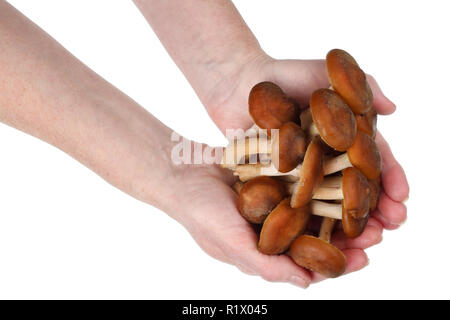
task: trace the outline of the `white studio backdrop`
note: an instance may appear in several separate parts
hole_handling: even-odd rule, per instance
[[[397,104],[397,112],[393,116],[379,118],[379,126],[408,175],[411,191],[408,203],[408,222],[395,231],[384,231],[382,243],[368,250],[370,265],[359,272],[315,285],[305,290],[286,284],[269,282],[241,273],[236,268],[214,260],[202,252],[183,227],[160,211],[123,194],[58,149],[4,125],[0,126],[0,298],[56,298],[219,299],[450,298],[448,227],[450,223],[448,174],[450,101],[448,97],[448,82],[450,47],[447,36],[450,29],[448,1],[297,1],[235,0],[235,4],[267,52],[275,58],[324,58],[328,50],[338,46],[354,55],[365,71],[375,76],[386,95]],[[208,117],[195,94],[131,1],[92,0],[11,0],[12,4],[45,30],[76,56],[103,77],[130,96],[170,127],[189,138],[214,145],[224,145],[226,141]]]

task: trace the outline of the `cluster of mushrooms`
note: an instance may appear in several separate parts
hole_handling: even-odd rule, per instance
[[[301,111],[295,100],[287,96],[279,86],[270,82],[261,82],[253,87],[249,96],[249,112],[255,124],[242,138],[234,140],[225,149],[221,166],[231,169],[240,180],[233,186],[238,194],[238,209],[242,216],[251,223],[260,226],[258,250],[264,254],[275,255],[286,253],[299,265],[328,277],[338,277],[344,273],[346,266],[346,258],[343,252],[329,242],[337,220],[341,220],[343,231],[348,238],[356,238],[364,231],[370,212],[376,208],[380,189],[381,156],[375,141],[377,116],[373,106],[373,96],[365,75],[351,55],[341,49],[334,49],[327,54],[326,65],[331,86],[317,90],[311,94],[309,107]],[[320,216],[320,227],[313,228],[318,219],[313,216]]]

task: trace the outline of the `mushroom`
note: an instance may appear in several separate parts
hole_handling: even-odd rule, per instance
[[[295,183],[294,189],[292,193],[291,202],[291,206],[294,208],[298,208],[307,204],[311,199],[315,191],[319,185],[323,177],[322,165],[323,159],[322,143],[319,137],[315,137],[308,146],[299,176],[299,181]]]
[[[359,219],[363,218],[367,216],[369,212],[370,198],[370,194],[371,190],[368,182],[365,176],[357,169],[353,167],[349,167],[342,171],[342,186],[341,186],[343,195],[342,204],[342,211],[346,214],[350,214],[352,218]]]
[[[373,139],[375,139],[376,134],[377,130],[376,126],[377,124],[377,114],[374,108],[371,108],[368,112],[362,115],[355,115],[356,122],[357,126],[357,130],[365,132],[368,135]]]
[[[265,136],[260,136],[248,137],[229,144],[225,149],[222,161],[222,166],[229,168],[242,161],[243,156],[270,154],[270,158],[276,169],[281,172],[288,172],[294,169],[301,161],[305,153],[306,147],[306,140],[305,135],[300,126],[292,122],[286,122],[281,126],[277,135],[273,135],[271,139],[267,140]],[[236,158],[236,162],[228,160]]]
[[[343,229],[347,237],[352,238],[357,237],[363,232],[369,218],[369,207],[367,206],[366,213],[363,217],[358,219],[353,217],[351,211],[345,210],[344,204],[331,203],[317,200],[313,200],[310,202],[311,214],[335,219],[342,220]],[[364,212],[361,206],[358,211],[360,212]],[[365,200],[362,202],[366,202]]]
[[[323,166],[323,175],[327,175],[335,173],[349,167],[353,166],[359,169],[369,180],[376,179],[381,174],[381,155],[374,140],[365,133],[361,131],[358,131],[353,144],[346,152],[338,156],[324,161]],[[234,175],[239,176],[240,180],[245,181],[258,176],[284,176],[288,175],[296,177],[300,177],[301,169],[302,165],[301,164],[289,172],[283,173],[279,171],[271,164],[249,164],[247,165],[240,165],[235,168]]]
[[[299,114],[299,107],[295,100],[286,96],[282,89],[277,85],[271,82],[262,82],[255,85],[251,90],[249,96],[249,112],[255,124],[262,129],[278,129],[285,123],[291,121],[295,122],[298,118]],[[268,130],[268,135],[270,135],[270,130]]]
[[[340,96],[335,92],[329,89],[319,89],[312,93],[310,100],[310,106],[309,111],[304,111],[301,116],[301,124],[303,129],[308,132],[310,137],[319,134],[323,141],[332,148],[338,151],[346,151],[353,143],[356,133],[356,121],[352,111]]]
[[[238,209],[241,215],[247,220],[252,223],[258,224],[262,223],[267,216],[287,195],[284,185],[280,182],[268,177],[257,177],[244,184],[240,190],[238,200]]]
[[[292,242],[298,235],[303,234],[306,229],[310,215],[309,206],[306,206],[298,208],[292,208],[290,205],[290,198],[284,198],[278,205],[266,218],[262,227],[258,244],[258,250],[262,253],[270,255],[274,255],[282,253],[287,250]]]
[[[375,179],[380,175],[382,163],[381,162],[381,154],[374,140],[365,133],[361,131],[357,131],[357,133],[353,145],[348,149],[346,153],[324,162],[324,173],[325,175],[337,172],[345,168],[353,166],[359,169],[369,180]]]
[[[284,173],[277,170],[273,163],[267,164],[258,163],[256,164],[246,164],[235,166],[233,174],[239,177],[240,180],[244,182],[259,176],[270,176],[274,177],[281,176],[279,177],[288,176],[292,176],[297,181],[300,174],[302,165],[300,164],[292,170],[288,172]]]
[[[368,220],[371,200],[371,189],[369,183],[363,174],[357,168],[351,167],[343,170],[342,180],[341,184],[342,202],[339,204],[315,200],[310,201],[311,214],[315,215],[342,220],[343,228],[346,235],[351,238],[359,236],[363,231]],[[340,200],[338,199],[328,199],[331,200]]]
[[[292,122],[287,122],[281,126],[278,136],[274,140],[272,144],[272,162],[279,171],[284,173],[292,170],[297,167],[305,155],[307,144],[304,132],[303,131],[300,126]]]
[[[378,191],[376,188],[376,180],[368,181],[364,175],[357,169],[353,167],[343,169],[343,176],[338,177],[334,177],[331,179],[325,179],[315,191],[311,199],[320,200],[341,200],[345,208],[354,218],[358,219],[366,216],[369,211],[373,210],[372,206],[374,202],[376,206],[378,195]],[[295,187],[295,183],[286,183],[286,189],[289,194],[293,194]],[[331,217],[339,219],[343,216],[339,210],[336,214],[333,208],[331,210]],[[314,209],[318,210],[319,215],[323,215],[321,210],[320,202],[319,205],[315,205]]]
[[[238,164],[247,162],[247,158],[250,159],[250,157],[254,155],[261,156],[271,152],[271,144],[265,135],[256,134],[258,135],[246,136],[241,139],[231,141],[223,150],[221,164],[222,168],[234,169]]]
[[[373,107],[373,95],[370,87],[366,79],[366,75],[351,55],[345,51],[340,49],[334,49],[329,51],[326,57],[326,64],[331,85],[336,92],[340,94],[355,114],[365,114]]]
[[[302,235],[295,240],[290,247],[289,254],[296,264],[310,270],[317,272],[322,275],[329,278],[334,278],[340,276],[345,272],[346,264],[346,258],[342,251],[330,243],[331,234],[334,227],[335,221],[334,219],[324,218],[321,225],[319,237],[315,237],[310,235]]]

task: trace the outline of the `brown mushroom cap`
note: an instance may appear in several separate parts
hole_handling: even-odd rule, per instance
[[[356,121],[352,111],[340,96],[334,91],[327,89],[319,89],[319,90],[314,91],[310,99],[310,108],[313,120],[319,132],[322,139],[331,147],[339,151],[346,151],[353,143],[356,133]]]
[[[289,254],[295,263],[310,270],[317,272],[326,277],[333,278],[340,276],[344,273],[346,266],[346,258],[342,251],[331,244],[325,241],[315,237],[307,235],[302,235],[295,240],[290,247]]]
[[[292,122],[287,122],[280,127],[278,137],[274,138],[272,145],[272,162],[277,170],[284,173],[288,172],[296,168],[303,158],[305,154],[307,142],[305,135],[300,126]]]
[[[355,114],[363,114],[369,111],[373,104],[373,95],[370,87],[366,79],[366,75],[361,69],[353,57],[345,51],[340,49],[333,49],[327,54],[326,63],[330,82],[334,90],[339,93],[351,108]]]
[[[348,238],[355,238],[362,234],[369,219],[370,215],[366,215],[366,216],[360,219],[356,219],[351,216],[352,215],[343,211],[342,214],[342,224],[344,232]]]
[[[285,123],[290,121],[297,122],[299,115],[299,106],[294,100],[286,96],[285,94],[279,86],[270,82],[262,82],[255,85],[251,90],[249,97],[249,111],[250,115],[257,126],[262,129],[278,129]],[[270,131],[268,133],[270,136]]]
[[[342,206],[343,214],[350,214],[353,218],[358,219],[363,218],[368,215],[369,211],[370,197],[370,187],[368,182],[366,178],[356,167],[350,167],[343,170],[342,185],[343,197]]]
[[[349,159],[353,166],[359,169],[369,180],[375,179],[380,176],[382,164],[380,152],[375,141],[362,131],[358,131],[356,135],[355,140],[352,146],[347,150],[347,154]]]
[[[291,199],[291,206],[294,208],[304,207],[312,198],[314,192],[323,179],[323,154],[322,143],[319,137],[316,136],[311,142],[308,147],[302,165],[299,180],[295,185]]]
[[[287,195],[284,185],[280,182],[265,176],[261,176],[250,180],[243,185],[239,193],[238,202],[238,210],[245,219],[252,223],[262,223],[267,216]]]
[[[375,139],[376,134],[377,130],[376,125],[377,127],[377,114],[373,107],[366,114],[360,115],[355,115],[357,127],[357,129],[366,133],[373,139]]]
[[[371,211],[375,210],[378,204],[378,200],[381,187],[381,184],[380,177],[376,178],[378,179],[369,180],[370,194],[370,203],[369,210]]]
[[[268,216],[264,222],[260,235],[260,238],[258,244],[258,250],[262,253],[270,255],[279,254],[287,250],[294,239],[305,231],[310,215],[310,210],[308,205],[300,208],[295,209],[290,207],[290,198],[285,198]]]

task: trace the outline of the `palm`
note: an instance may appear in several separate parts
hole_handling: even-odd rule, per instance
[[[260,254],[256,249],[257,236],[254,230],[239,214],[236,206],[237,196],[230,187],[234,180],[230,173],[217,167],[209,167],[196,170],[192,177],[191,202],[194,214],[195,228],[188,228],[196,240],[207,253],[218,259],[235,265],[245,272],[258,274],[271,281],[288,281],[293,274],[304,280],[304,284],[323,279],[319,274],[311,273],[297,266],[286,256],[268,256]],[[293,97],[304,107],[308,106],[309,97],[315,89],[329,86],[324,60],[303,61],[295,60],[267,60],[253,64],[234,75],[212,95],[205,105],[212,119],[224,133],[226,129],[247,128],[253,125],[248,113],[247,96],[252,86],[261,81],[271,81],[277,83],[289,96]],[[365,231],[358,239],[346,239],[342,231],[338,231],[333,239],[334,244],[343,250],[348,260],[347,273],[357,270],[367,265],[367,257],[362,250],[381,241],[382,228],[395,229],[406,217],[406,209],[402,203],[408,193],[408,186],[403,171],[392,155],[388,146],[380,134],[377,134],[377,142],[383,157],[383,170],[382,179],[385,192],[381,194],[379,208],[373,212]],[[373,90],[375,107],[380,114],[392,113],[395,107],[382,94],[373,78],[369,77],[369,82]]]
[[[236,193],[230,188],[230,184],[233,179],[231,174],[215,166],[210,167],[196,168],[191,168],[185,177],[189,180],[190,187],[185,196],[188,200],[189,205],[185,210],[189,211],[189,216],[195,223],[187,226],[188,230],[203,249],[212,256],[222,261],[231,263],[236,260],[233,256],[239,252],[240,248],[249,244],[254,247],[256,239],[256,235],[250,224],[245,221],[240,215],[236,208],[237,198]]]
[[[257,235],[252,227],[237,211],[237,195],[230,187],[230,183],[233,179],[230,173],[217,167],[207,167],[203,168],[191,169],[187,175],[191,187],[186,195],[189,199],[189,207],[184,208],[190,212],[190,220],[195,222],[186,226],[193,237],[204,251],[218,260],[235,265],[241,270],[250,274],[261,274],[266,280],[279,281],[281,276],[301,273],[302,277],[309,278],[309,272],[297,266],[286,256],[267,256],[260,253],[256,250]]]

